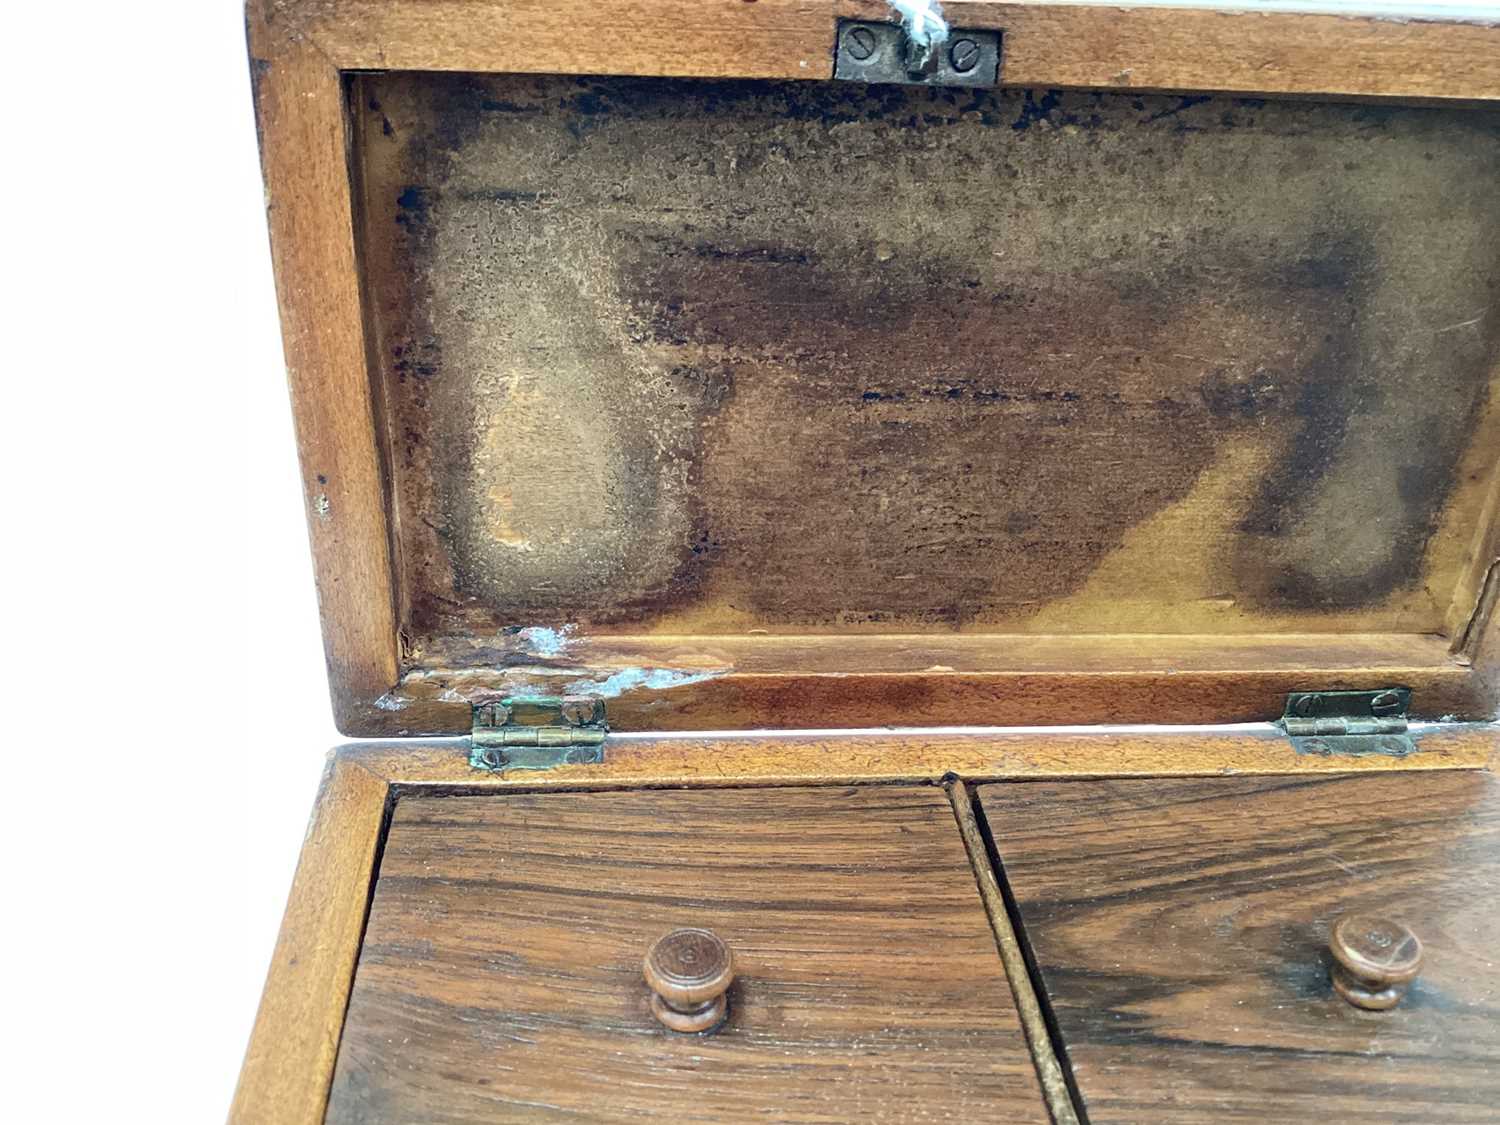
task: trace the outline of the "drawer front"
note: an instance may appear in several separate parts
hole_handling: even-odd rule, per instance
[[[985,786],[979,795],[1082,1101],[1093,1123],[1243,1119],[1279,1121],[1495,1121],[1500,1114],[1500,797],[1493,774],[1454,772],[1317,778],[1126,780]],[[1352,912],[1384,914],[1408,925],[1424,944],[1422,969],[1401,1004],[1385,1012],[1361,1011],[1330,987],[1330,925]]]
[[[1047,1121],[1035,1073],[952,808],[941,791],[926,787],[632,792],[402,799],[393,813],[343,1034],[327,1119],[333,1122],[485,1122],[535,1118],[748,1121]],[[731,947],[736,967],[728,1020],[715,1034],[669,1032],[652,1016],[642,959],[654,939],[680,925],[711,929]]]

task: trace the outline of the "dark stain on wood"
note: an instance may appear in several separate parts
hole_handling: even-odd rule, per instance
[[[1047,1121],[1040,1090],[970,865],[943,793],[926,787],[531,795],[402,799],[394,812],[345,1023],[327,1117],[330,1123],[419,1121],[476,1123],[536,1119],[754,1121],[900,1120]],[[651,1012],[642,958],[655,940],[680,925],[710,928],[732,947],[736,969],[728,1021],[712,1036],[681,1035],[662,1028]]]
[[[575,621],[605,629],[681,626],[685,631],[1015,628],[1082,591],[1103,562],[1130,546],[1142,603],[1116,625],[1151,628],[1170,605],[1184,628],[1255,630],[1266,615],[1350,611],[1349,628],[1432,630],[1461,544],[1433,539],[1450,501],[1478,509],[1480,488],[1454,491],[1460,458],[1482,435],[1499,328],[1500,226],[1491,197],[1500,173],[1500,135],[1493,112],[1047,92],[935,91],[825,84],[390,75],[364,78],[365,230],[390,400],[403,583],[417,634]],[[1215,473],[1246,473],[1228,501],[1204,499],[1171,531],[1147,530]],[[1162,555],[1193,559],[1201,576],[1169,587],[1154,577]],[[1182,609],[1231,592],[1235,614]]]
[[[1500,1101],[1500,965],[1492,950],[1500,915],[1500,786],[1489,772],[1354,777],[1084,781],[984,786],[980,799],[1090,1122],[1234,1120],[1492,1121]],[[1424,968],[1399,1007],[1387,1012],[1360,1011],[1330,987],[1329,929],[1339,916],[1355,912],[1387,915],[1408,924],[1424,944]]]

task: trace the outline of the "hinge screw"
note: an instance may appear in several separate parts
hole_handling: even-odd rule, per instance
[[[1395,714],[1401,710],[1401,703],[1400,696],[1395,691],[1385,691],[1374,697],[1370,702],[1370,708],[1373,715],[1380,716]]]
[[[980,58],[980,48],[974,40],[968,39],[959,39],[952,46],[950,50],[950,59],[955,70],[960,73],[967,73],[976,67]]]
[[[861,61],[867,60],[874,54],[876,46],[876,39],[874,33],[868,28],[861,26],[856,26],[847,33],[847,49],[850,56],[855,59]]]
[[[583,726],[595,721],[597,714],[597,700],[593,698],[564,699],[561,705],[560,712],[564,721],[575,726]]]
[[[1313,713],[1319,701],[1319,697],[1315,694],[1307,694],[1298,698],[1293,707],[1294,713],[1300,717],[1308,717]]]

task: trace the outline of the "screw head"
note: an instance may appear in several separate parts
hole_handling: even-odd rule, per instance
[[[853,58],[859,61],[867,60],[874,54],[877,44],[875,34],[869,28],[862,26],[855,26],[849,30],[846,36],[846,46],[848,54]]]
[[[1370,703],[1370,708],[1373,715],[1380,716],[1395,714],[1401,710],[1401,699],[1399,693],[1392,691],[1386,691],[1375,696]]]
[[[1300,717],[1307,717],[1311,715],[1320,701],[1319,697],[1315,694],[1307,694],[1298,698],[1293,705],[1293,713]]]
[[[571,725],[580,726],[594,722],[597,717],[597,699],[590,697],[570,697],[563,700],[560,708],[562,719]]]
[[[955,41],[950,50],[950,60],[955,70],[960,73],[966,73],[974,69],[978,64],[981,52],[979,46],[974,40],[965,38]]]

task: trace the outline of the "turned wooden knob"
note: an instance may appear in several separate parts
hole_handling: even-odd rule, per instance
[[[1334,960],[1331,976],[1334,989],[1350,1003],[1364,1009],[1387,1010],[1398,1003],[1419,971],[1422,958],[1422,943],[1406,926],[1382,917],[1356,914],[1341,917],[1331,931],[1330,947]]]
[[[711,931],[695,928],[672,930],[653,944],[644,961],[644,978],[652,990],[651,1005],[653,1013],[670,1030],[686,1033],[710,1031],[718,1027],[727,1016],[727,991],[733,979],[733,957],[727,945]]]

